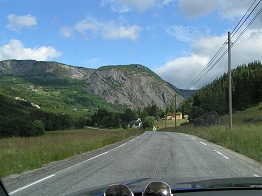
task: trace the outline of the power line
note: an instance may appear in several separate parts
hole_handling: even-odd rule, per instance
[[[225,50],[227,51],[223,51],[225,52],[220,56],[218,60],[216,61],[215,62],[207,71],[207,72],[198,79],[194,85],[197,83],[212,69],[225,55],[226,53],[227,55],[228,50]],[[193,85],[191,86],[190,86],[189,90],[190,89]]]
[[[257,17],[261,14],[262,10],[262,7],[254,17],[245,28],[244,30],[243,28],[243,30],[236,39],[233,43],[233,45],[232,48],[236,42],[240,39],[247,30],[253,23]]]
[[[228,51],[228,48],[213,64],[213,62],[218,56],[224,48],[227,42],[228,42],[228,38],[209,62],[201,71],[189,84],[185,89],[189,89],[196,84],[219,62]],[[252,14],[259,4],[260,4],[261,0],[259,1],[246,18],[245,17],[254,4],[257,1],[255,0],[248,9],[247,11],[241,19],[236,26],[233,31],[235,33],[231,36],[233,37],[239,30],[247,20],[251,14]],[[239,35],[236,39],[232,44],[231,47],[238,41],[250,26],[261,13],[262,11],[262,7],[259,11],[253,18],[246,27]],[[242,22],[242,24],[241,22],[244,18],[246,19]],[[241,24],[240,26],[240,22]]]
[[[239,27],[239,25],[244,18],[247,14],[251,8],[257,0],[254,0],[254,1],[248,9],[244,15],[238,23],[231,33],[232,37],[231,38],[235,37],[234,36],[243,25],[249,17],[253,12],[254,10],[258,5],[261,1],[262,0],[259,1],[257,5],[253,9],[250,13],[242,23]],[[238,27],[237,31],[236,29],[237,27]],[[234,31],[236,30],[236,32]]]
[[[202,70],[193,80],[193,81],[190,82],[185,89],[189,89],[198,82],[194,82],[197,81],[199,81],[198,77],[199,78],[200,76],[200,80],[203,76],[203,75],[201,77],[201,74],[203,74],[205,75],[204,70],[205,72],[208,68],[219,54],[224,48],[226,46],[226,42],[228,41],[224,42],[224,43],[217,52],[212,58],[209,62]]]

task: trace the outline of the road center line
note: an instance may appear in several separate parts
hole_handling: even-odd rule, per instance
[[[199,142],[202,144],[206,146],[206,145],[208,145],[203,142]]]
[[[194,140],[196,140],[196,138],[192,137],[190,137]]]
[[[48,176],[44,178],[32,183],[20,188],[13,191],[9,193],[10,195],[20,191],[29,187],[36,184],[41,182],[54,176],[56,175],[54,174],[49,176]]]
[[[228,159],[230,158],[226,156],[222,153],[216,150],[214,150],[215,152],[222,156],[226,159]]]

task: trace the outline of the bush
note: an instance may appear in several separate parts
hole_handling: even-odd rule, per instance
[[[17,124],[16,122],[15,124],[13,120],[6,117],[0,116],[0,138],[10,137],[15,136],[19,136],[19,128]]]
[[[81,116],[77,119],[75,127],[78,129],[80,129],[84,128],[84,127],[86,124],[86,118],[82,116]]]
[[[44,125],[41,120],[35,120],[32,124],[32,130],[33,128],[32,136],[35,136],[44,135],[45,129]]]
[[[188,122],[184,122],[179,125],[181,126],[191,124]]]
[[[146,129],[146,128],[153,129],[154,123],[154,117],[152,116],[149,116],[145,117],[145,118],[143,122],[143,128]]]

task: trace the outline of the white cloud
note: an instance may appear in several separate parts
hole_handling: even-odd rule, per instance
[[[110,3],[112,3],[116,0],[102,0],[101,3],[102,8],[104,6],[105,6]]]
[[[60,28],[60,33],[61,33],[63,37],[67,38],[71,37],[73,33],[73,29],[71,27],[65,26]]]
[[[186,57],[177,58],[168,62],[163,66],[155,70],[156,73],[165,80],[173,84],[179,88],[185,88],[192,79],[192,77],[202,69],[208,62],[209,58],[207,57],[195,54],[190,55],[192,56]]]
[[[86,39],[88,38],[87,35],[87,31],[92,31],[90,32],[95,33],[99,28],[100,24],[93,19],[89,18],[87,18],[83,20],[78,22],[77,23],[74,28],[76,31],[80,32],[82,36]]]
[[[35,17],[30,14],[21,16],[18,16],[14,14],[10,14],[7,16],[9,23],[10,24],[6,25],[6,28],[19,32],[21,28],[25,27],[27,28],[31,28],[37,25],[37,22]]]
[[[117,3],[120,4],[127,6],[134,6],[140,11],[144,11],[148,9],[155,4],[155,0],[142,0],[144,1],[138,0],[116,0]]]
[[[128,12],[134,9],[140,11],[145,11],[151,7],[157,5],[157,1],[155,0],[102,0],[101,5],[102,6],[106,6],[107,4],[111,4],[111,8],[114,12],[118,12],[122,13],[124,12]],[[166,3],[167,0],[165,0]]]
[[[83,38],[88,39],[91,35],[95,36],[98,35],[102,37],[104,39],[110,39],[114,40],[121,39],[130,39],[134,41],[139,37],[139,33],[142,29],[140,26],[136,25],[131,25],[123,23],[117,23],[113,21],[107,22],[108,23],[103,23],[99,22],[92,18],[88,17],[87,17],[83,20],[78,22],[75,26],[71,27],[65,26],[66,27],[61,27],[60,32],[65,38],[71,37],[74,31],[80,33]]]
[[[101,64],[100,60],[101,62],[100,58],[96,57],[94,58],[88,59],[82,63],[82,66],[90,68],[97,68],[102,65]]]
[[[177,1],[175,0],[164,0],[163,5],[166,5],[174,1]]]
[[[240,17],[244,15],[244,14],[253,2],[253,0],[247,0],[243,1],[235,0],[221,0],[217,1],[203,0],[191,1],[193,0],[179,0],[178,3],[179,8],[181,13],[185,16],[194,18],[195,17],[200,17],[205,15],[214,11],[218,11],[218,13],[223,17],[221,18],[233,19],[236,17]]]
[[[201,0],[194,1],[190,0],[179,0],[178,3],[179,8],[183,15],[187,16],[188,17],[197,17],[202,16],[212,11],[218,7],[219,3],[219,1]]]
[[[21,59],[26,59],[43,60],[43,61],[58,57],[61,55],[61,52],[57,51],[57,50],[50,46],[44,46],[32,48],[26,48],[21,41],[15,39],[11,39],[6,45],[0,46],[0,60],[12,59],[23,60]]]
[[[143,29],[137,25],[127,26],[119,26],[114,23],[115,22],[111,22],[103,26],[103,29],[101,33],[104,39],[113,39],[111,40],[120,39],[126,39],[124,38],[130,39],[134,41],[138,38],[139,34],[139,32]]]
[[[185,88],[200,72],[203,69],[218,50],[227,39],[227,34],[224,34],[220,36],[215,36],[205,37],[199,39],[192,43],[191,50],[191,55],[184,57],[174,59],[166,63],[161,67],[156,69],[155,72],[165,80],[175,85],[179,88]],[[232,48],[232,68],[235,68],[239,65],[246,64],[255,60],[261,60],[262,56],[262,52],[261,48],[262,44],[262,31],[258,29],[251,29],[246,32]],[[192,88],[200,88],[205,85],[213,81],[216,77],[220,77],[223,73],[227,72],[227,53],[218,64],[206,75]],[[227,44],[223,51],[220,55],[227,49]]]
[[[176,39],[180,41],[186,42],[190,43],[194,36],[195,37],[197,33],[197,32],[195,28],[193,27],[184,27],[181,25],[179,26],[171,26],[165,29],[166,32],[175,37],[176,37]]]

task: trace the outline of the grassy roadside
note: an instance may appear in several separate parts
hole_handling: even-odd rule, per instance
[[[162,131],[173,131],[197,136],[205,139],[211,142],[225,147],[239,153],[249,157],[257,161],[262,162],[262,125],[248,124],[250,125],[235,125],[230,131],[225,128],[225,126],[218,126],[210,127],[196,128],[191,125],[183,126],[176,128],[178,129],[170,128],[162,129]]]
[[[46,132],[45,136],[28,138],[6,138],[0,140],[0,178],[13,174],[41,167],[44,164],[54,161],[60,160],[108,145],[122,140],[131,136],[137,135],[142,133],[142,130],[117,130],[119,131],[83,129],[81,130],[73,130]],[[191,125],[178,126],[186,120],[177,120],[177,130],[174,129],[174,121],[166,121],[166,128],[161,128],[165,126],[165,122],[160,120],[155,122],[155,125],[159,131],[173,131],[195,135],[245,155],[262,163],[262,123],[254,124],[243,124],[242,121],[246,118],[262,115],[262,103],[256,107],[255,107],[233,114],[233,129],[229,131],[226,129],[226,125],[213,127],[197,128]],[[222,116],[225,121],[225,125],[227,123],[228,115]]]
[[[157,129],[159,129],[167,127],[174,127],[175,125],[175,121],[173,120],[165,120],[159,119],[161,120],[155,120],[154,125]],[[176,120],[176,125],[179,126],[181,125],[179,124],[186,122],[186,119],[180,119],[182,120],[178,119],[180,120]]]
[[[0,142],[0,178],[6,177],[11,174],[20,173],[27,170],[30,170],[41,167],[41,166],[50,162],[60,160],[89,151],[100,148],[107,145],[120,141],[129,137],[141,134],[144,131],[140,130],[120,130],[116,131],[104,130],[80,129],[82,130],[72,130],[60,131],[46,132],[44,136],[27,138],[19,138],[17,137],[1,139]]]
[[[178,128],[174,130],[174,127],[170,127],[165,129],[160,129],[160,131],[168,131],[184,133],[197,136],[205,139],[211,142],[225,147],[239,153],[251,158],[259,162],[262,162],[262,122],[254,123],[243,123],[244,118],[249,118],[257,116],[262,116],[262,103],[255,107],[242,111],[235,112],[233,115],[233,128],[230,130],[227,129],[228,119],[228,115],[221,116],[225,120],[225,125],[220,126],[204,127],[194,127],[193,124],[176,127]]]

